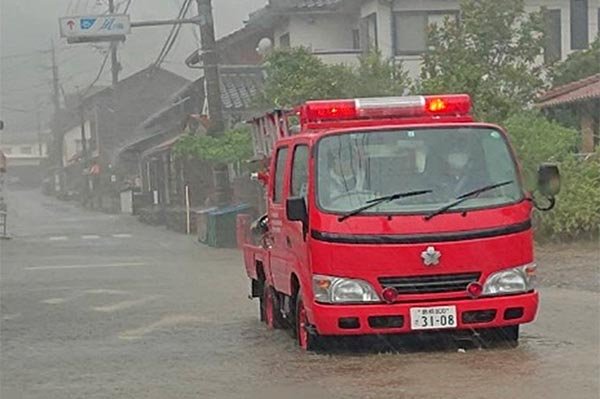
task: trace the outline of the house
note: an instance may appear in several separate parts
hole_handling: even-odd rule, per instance
[[[442,22],[445,17],[458,17],[459,0],[270,0],[267,6],[251,14],[245,26],[238,31],[221,39],[218,44],[223,59],[230,63],[246,63],[260,58],[256,50],[261,38],[269,38],[276,48],[302,46],[309,48],[324,61],[330,63],[355,63],[359,54],[371,47],[376,47],[386,57],[402,61],[412,77],[418,77],[423,54],[427,49],[427,38],[426,29],[429,24]],[[573,51],[585,49],[598,33],[600,14],[600,0],[526,0],[526,10],[535,12],[544,6],[544,18],[548,35],[544,60],[549,62],[564,58]]]
[[[582,137],[580,149],[582,153],[593,153],[600,143],[600,74],[596,74],[580,80],[563,85],[555,87],[542,95],[538,100],[537,107],[551,113],[554,109],[567,108],[576,114],[580,123],[580,130]]]
[[[88,191],[86,180],[92,195],[100,197],[109,197],[108,202],[116,196],[116,176],[118,172],[114,166],[121,147],[140,138],[144,134],[137,128],[140,124],[164,105],[171,95],[190,83],[188,80],[167,70],[151,66],[120,81],[115,88],[100,88],[83,96],[69,96],[65,99],[66,109],[61,111],[54,119],[62,138],[62,163],[64,167],[59,173],[63,184],[59,185],[62,191],[66,189],[80,194]]]
[[[188,185],[192,206],[201,206],[213,195],[214,185],[211,164],[196,160],[178,160],[172,154],[172,148],[186,131],[198,134],[206,134],[206,104],[204,77],[183,87],[173,95],[162,108],[150,116],[136,128],[137,133],[136,138],[119,150],[117,166],[122,170],[124,165],[128,165],[127,169],[138,171],[141,192],[148,194],[146,202],[163,207],[180,207],[184,201],[184,187]],[[222,68],[220,72],[222,108],[227,127],[251,119],[259,110],[254,99],[264,85],[264,71],[260,66],[233,65]]]
[[[6,156],[7,166],[7,182],[18,182],[25,185],[39,185],[41,181],[44,167],[48,157],[47,138],[50,131],[29,132],[31,131],[19,132],[5,130],[0,133],[0,151]]]

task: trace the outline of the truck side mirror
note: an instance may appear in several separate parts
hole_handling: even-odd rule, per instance
[[[541,164],[538,169],[538,173],[537,182],[538,189],[541,194],[549,198],[555,197],[560,191],[560,174],[558,166],[555,164]]]
[[[305,236],[308,229],[308,213],[306,205],[305,197],[292,197],[287,199],[286,208],[286,215],[288,220],[293,221],[301,221],[303,225],[303,229]]]

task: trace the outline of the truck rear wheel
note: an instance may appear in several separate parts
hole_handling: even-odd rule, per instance
[[[309,332],[308,326],[309,324],[306,311],[302,297],[299,292],[296,300],[295,319],[295,333],[298,344],[302,350],[313,351],[320,349],[321,345],[319,336],[315,333]]]
[[[265,323],[269,329],[276,329],[283,328],[284,322],[281,312],[279,302],[277,299],[277,294],[273,288],[265,284],[264,288],[263,295],[261,302],[262,308],[261,314],[263,315]]]

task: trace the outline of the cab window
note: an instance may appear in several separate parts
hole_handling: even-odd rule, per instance
[[[298,197],[302,197],[307,194],[308,182],[308,165],[309,153],[308,146],[304,145],[295,146],[293,160],[290,190],[291,196]]]
[[[287,155],[288,151],[287,147],[279,148],[276,156],[275,177],[273,195],[273,203],[280,203],[282,199],[283,195],[284,182],[285,168],[287,159]]]

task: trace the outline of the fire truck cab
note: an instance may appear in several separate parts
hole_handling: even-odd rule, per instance
[[[474,331],[517,344],[520,325],[534,320],[538,307],[531,217],[535,201],[524,189],[520,168],[505,131],[497,125],[475,122],[470,115],[471,101],[468,95],[444,95],[309,101],[290,112],[278,111],[252,121],[255,128],[253,136],[256,154],[268,160],[257,178],[265,184],[266,215],[253,225],[254,239],[243,244],[246,271],[251,283],[251,295],[260,299],[260,317],[271,328],[292,328],[301,349],[315,350],[324,336],[419,333],[430,331]],[[539,171],[539,191],[552,206],[560,185],[557,167],[543,164]]]

